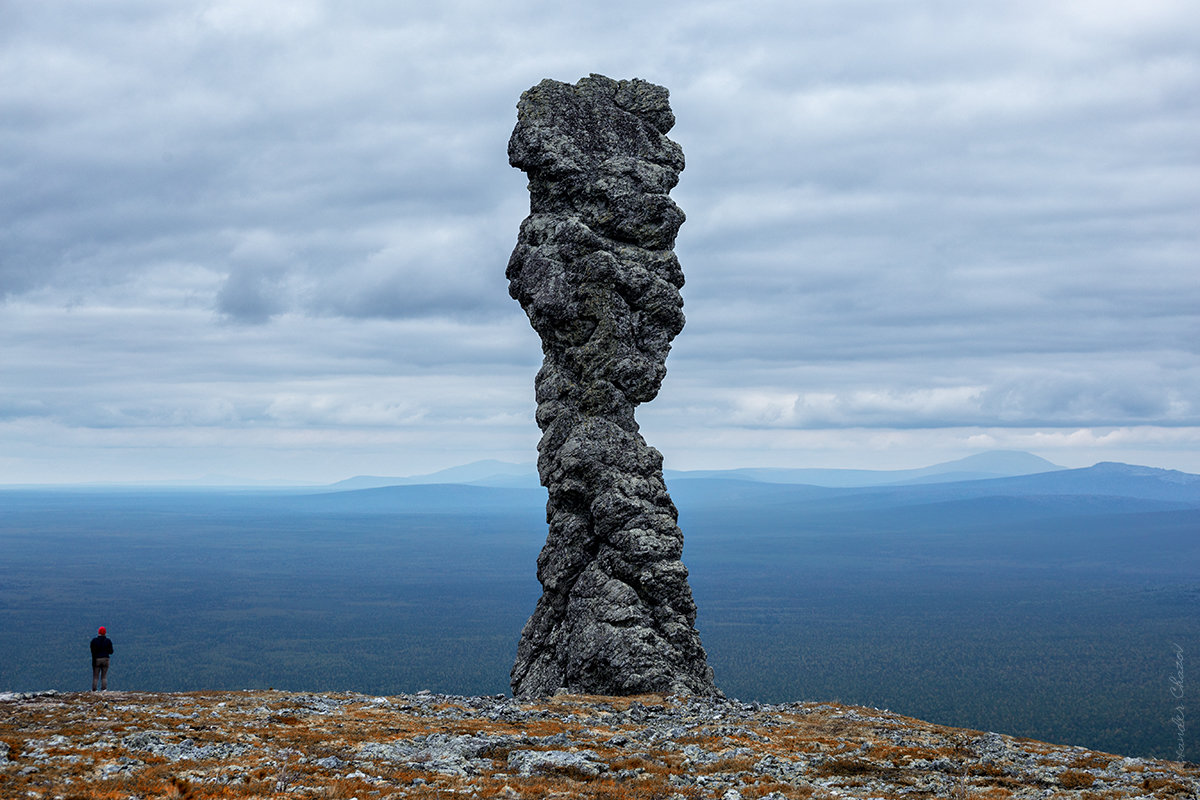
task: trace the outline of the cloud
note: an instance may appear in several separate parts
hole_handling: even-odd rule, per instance
[[[529,419],[539,343],[508,294],[502,272],[527,205],[523,176],[507,165],[505,149],[519,93],[545,76],[572,81],[592,71],[667,84],[689,165],[673,195],[689,217],[678,238],[688,325],[676,342],[661,398],[638,412],[652,430],[707,460],[679,430],[733,458],[735,438],[798,459],[817,437],[832,461],[839,446],[879,453],[932,452],[939,429],[948,448],[1017,442],[1015,431],[1045,428],[1047,447],[1069,448],[1069,430],[1179,430],[1179,452],[1194,452],[1200,335],[1196,213],[1200,205],[1200,62],[1191,40],[1200,12],[1187,1],[962,4],[816,0],[802,9],[773,0],[566,7],[533,0],[501,5],[465,0],[412,8],[386,3],[68,2],[5,5],[0,40],[0,309],[0,410],[11,425],[48,425],[110,473],[119,436],[162,438],[184,470],[198,441],[258,441],[263,448],[302,446],[303,430],[330,447],[367,431],[425,438],[411,458],[440,459],[432,442],[471,427],[462,460],[494,456],[537,435],[511,421]],[[1079,452],[1128,446],[1098,435]],[[1161,458],[1166,440],[1137,444]]]

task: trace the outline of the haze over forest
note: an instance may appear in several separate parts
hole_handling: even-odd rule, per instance
[[[1118,464],[1061,470],[1030,454],[999,452],[909,473],[708,473],[667,475],[686,538],[684,557],[700,614],[697,623],[721,688],[742,700],[835,700],[876,706],[939,722],[1125,753],[1176,757],[1173,685],[1179,651],[1190,664],[1200,635],[1200,475]],[[545,489],[528,485],[528,467],[483,463],[407,485],[282,488],[16,488],[0,489],[0,619],[10,654],[0,665],[0,690],[83,689],[89,676],[81,653],[96,624],[106,624],[117,645],[111,687],[165,690],[247,687],[396,693],[424,689],[467,694],[505,692],[517,638],[539,592],[533,566],[545,535]],[[1200,717],[1194,692],[1182,700],[1188,720]]]

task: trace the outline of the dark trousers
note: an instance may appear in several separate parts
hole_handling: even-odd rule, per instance
[[[103,658],[94,658],[92,662],[93,666],[93,675],[92,690],[95,691],[99,682],[99,689],[107,690],[107,674],[110,660],[107,656]]]

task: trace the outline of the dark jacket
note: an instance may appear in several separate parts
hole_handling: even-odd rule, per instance
[[[93,661],[99,658],[108,658],[113,652],[113,646],[111,641],[106,636],[100,635],[92,639],[90,645],[91,653]]]

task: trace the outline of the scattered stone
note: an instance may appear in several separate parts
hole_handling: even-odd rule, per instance
[[[382,704],[365,695],[207,692],[199,694],[138,694],[116,711],[85,693],[64,696],[53,704],[0,700],[0,796],[52,797],[51,786],[64,797],[128,797],[136,784],[139,797],[185,796],[187,787],[213,786],[192,796],[254,797],[267,791],[299,797],[347,797],[347,781],[372,784],[371,794],[357,789],[357,797],[556,797],[703,798],[707,800],[813,797],[1002,797],[1018,800],[1094,796],[1119,798],[1196,796],[1200,766],[1110,755],[1071,747],[938,726],[879,710],[812,703],[751,705],[709,696],[627,698],[565,695],[538,702],[495,697],[397,696]],[[199,712],[203,729],[181,733],[168,726],[179,712]],[[312,705],[328,710],[302,715],[284,712]]]
[[[537,422],[544,434],[539,445],[538,473],[548,492],[548,537],[537,563],[543,594],[523,631],[510,681],[518,697],[548,697],[560,692],[623,695],[652,692],[719,695],[695,626],[696,609],[682,560],[683,535],[662,477],[662,455],[642,439],[633,409],[658,395],[671,342],[684,326],[680,289],[685,279],[672,247],[685,215],[668,196],[685,164],[681,147],[666,136],[675,123],[665,88],[638,79],[618,81],[594,74],[572,85],[547,79],[522,94],[508,150],[510,163],[529,174],[530,209],[507,267],[511,295],[520,302],[543,345],[544,363],[536,378]]]
[[[148,752],[153,755],[162,757],[172,762],[185,760],[196,761],[215,759],[226,760],[240,756],[249,748],[245,745],[226,742],[198,746],[191,738],[185,738],[177,743],[167,741],[158,733],[146,731],[129,735],[121,739],[121,743],[127,750]]]
[[[599,756],[591,750],[576,751],[542,750],[537,751],[522,750],[509,753],[507,761],[509,770],[523,776],[551,773],[572,773],[590,777],[594,777],[607,770],[607,765],[598,761]]]

